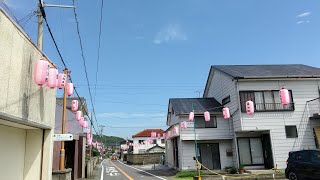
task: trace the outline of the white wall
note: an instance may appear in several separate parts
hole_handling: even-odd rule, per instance
[[[287,159],[289,151],[305,149],[311,149],[315,148],[315,142],[313,134],[313,127],[320,126],[320,121],[309,120],[309,116],[310,116],[306,107],[306,101],[319,97],[318,86],[318,82],[315,80],[289,80],[285,81],[259,81],[239,82],[239,90],[279,90],[284,84],[284,87],[292,91],[295,109],[294,111],[272,112],[256,112],[252,115],[247,115],[246,113],[242,113],[242,130],[246,131],[255,130],[270,130],[273,149],[274,162],[281,168],[283,168],[287,165],[285,163]],[[298,138],[286,138],[285,127],[287,125],[296,125],[298,132]]]
[[[11,127],[2,125],[0,125],[0,142],[1,146],[0,151],[0,165],[1,179],[8,180],[23,180],[24,178],[24,161],[25,157],[26,135],[26,130]]]
[[[155,144],[151,144],[146,140],[151,137],[136,137],[134,138],[133,139],[133,153],[135,154],[139,154],[139,150],[143,150],[147,151],[146,150],[151,148],[155,146]],[[157,140],[157,144],[162,147],[165,147],[165,143],[161,143],[161,139],[156,138]],[[137,146],[136,148],[136,144],[139,144],[139,140],[142,140],[147,142],[143,145]]]
[[[18,158],[26,153],[25,161],[15,161],[16,169],[23,165],[26,168],[13,175],[25,174],[25,179],[40,179],[40,173],[42,170],[42,180],[51,179],[52,163],[52,138],[55,120],[56,90],[45,87],[41,87],[34,83],[33,76],[35,62],[44,56],[30,40],[8,17],[0,7],[0,63],[1,61],[0,71],[2,74],[0,77],[0,113],[6,117],[1,120],[0,124],[7,124],[9,116],[17,121],[37,123],[48,127],[45,131],[44,146],[42,165],[42,169],[40,169],[41,160],[39,154],[42,150],[42,146],[37,146],[42,143],[42,129],[40,134],[27,129],[26,143],[23,148],[12,148],[10,153],[14,154]],[[7,173],[4,168],[0,168],[0,175]],[[26,131],[22,129],[14,131],[19,137],[19,132]],[[0,136],[0,141],[6,141],[5,136]],[[22,142],[17,137],[12,143]],[[28,138],[33,136],[33,133],[39,134],[34,138]],[[6,179],[20,179],[18,178],[3,178]],[[19,151],[24,148],[23,154]],[[16,126],[17,123],[11,126]],[[41,142],[38,141],[41,137]]]

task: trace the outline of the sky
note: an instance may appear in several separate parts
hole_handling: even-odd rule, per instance
[[[237,1],[231,0],[104,0],[100,56],[97,87],[95,92],[95,78],[97,70],[98,38],[101,0],[76,0],[76,10],[78,14],[81,35],[84,46],[84,53],[87,63],[87,69],[94,100],[96,115],[99,125],[105,125],[104,134],[129,138],[134,134],[144,129],[151,128],[159,128],[166,129],[166,117],[169,98],[192,97],[198,97],[202,95],[211,65],[230,64],[294,64],[301,63],[313,66],[320,67],[320,1],[314,0],[307,1],[297,0],[270,0],[266,1],[246,0]],[[83,63],[76,31],[76,24],[72,9],[51,8],[46,7],[47,18],[59,47],[68,67],[72,71],[71,75],[81,96],[85,96],[90,109],[92,109],[85,77]],[[36,0],[4,0],[19,21],[37,8]],[[52,61],[62,69],[62,65],[46,28],[44,34],[44,51]],[[20,22],[32,40],[36,43],[37,27],[37,19],[34,17],[27,21]],[[57,4],[72,5],[72,0],[46,0],[46,4]]]

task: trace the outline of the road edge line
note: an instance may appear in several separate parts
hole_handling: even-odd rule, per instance
[[[100,180],[101,180],[105,179],[103,177],[104,172],[103,174],[104,169],[104,165],[103,167],[102,163],[101,161],[101,168],[102,166],[101,174],[100,178],[101,176]]]
[[[111,164],[115,167],[124,175],[130,180],[135,180],[120,168],[117,166],[110,160]]]
[[[152,176],[163,180],[167,180],[167,179],[160,177],[145,171],[131,166],[125,164],[118,160],[118,162],[126,166],[139,171],[147,174]]]

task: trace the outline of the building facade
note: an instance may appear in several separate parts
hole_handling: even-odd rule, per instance
[[[222,127],[220,132],[207,138],[215,142],[217,138],[228,132],[228,140],[224,140],[222,144],[226,144],[225,148],[219,142],[220,160],[220,168],[224,168],[223,164],[237,166],[241,164],[249,168],[262,168],[269,169],[274,167],[285,168],[289,152],[304,149],[314,149],[319,147],[320,127],[319,113],[320,109],[319,102],[320,69],[303,65],[233,65],[228,66],[212,66],[210,70],[203,97],[204,99],[211,98],[215,99],[220,104],[229,108],[231,116],[229,120],[221,120],[220,122],[228,122],[228,126]],[[187,150],[182,147],[183,141],[186,137],[181,129],[181,133],[177,139],[177,148],[173,147],[170,152],[170,145],[172,140],[167,141],[167,155],[168,163],[174,163],[174,167],[181,169],[195,169],[193,157],[195,153],[188,153],[195,150],[193,145]],[[289,90],[291,100],[289,104],[284,106],[280,103],[279,90],[284,87]],[[173,116],[168,112],[168,124],[172,130],[174,125],[179,125],[183,116]],[[254,101],[255,113],[249,116],[245,110],[245,102],[249,100]],[[190,168],[183,161],[174,162],[175,149],[178,149],[177,157],[180,158],[188,157]],[[217,116],[217,130],[219,129],[219,116]],[[216,162],[218,158],[213,158],[212,163]],[[217,166],[212,169],[219,169]],[[169,102],[169,112],[171,107]],[[174,105],[172,110],[175,111]],[[188,137],[194,141],[192,137]]]
[[[162,137],[162,134],[165,132],[161,129],[146,129],[132,136],[133,140],[133,154],[143,154],[148,152],[148,148],[149,149],[157,145],[161,147],[165,147],[165,141]],[[155,142],[155,143],[150,144],[148,141],[149,138],[151,138],[151,132],[154,132],[158,134],[161,134],[161,138],[154,138]]]
[[[0,50],[1,54],[0,59],[1,64],[0,69],[1,73],[0,80],[0,142],[1,146],[0,151],[0,169],[1,179],[28,180],[47,180],[51,179],[52,167],[52,151],[53,147],[52,138],[54,131],[55,116],[56,90],[39,86],[33,82],[33,75],[35,62],[41,58],[48,59],[31,41],[27,35],[9,17],[0,7]],[[50,62],[51,66],[55,65]]]

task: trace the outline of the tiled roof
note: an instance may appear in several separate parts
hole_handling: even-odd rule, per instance
[[[142,131],[137,133],[138,134],[133,135],[132,138],[139,137],[151,137],[151,132],[156,132],[158,135],[160,132],[161,136],[162,136],[162,135],[165,131],[161,129],[146,129]]]
[[[222,107],[220,106],[222,106],[216,99],[212,98],[173,98],[169,100],[169,104],[170,102],[171,104],[175,114],[179,115],[180,114],[188,114],[194,110],[196,112],[194,113],[200,112],[202,113],[207,110],[208,111],[211,113],[221,113]]]
[[[72,100],[79,100],[79,106],[81,109],[80,102],[79,98],[73,97],[69,97],[71,98],[67,98],[67,108],[70,109],[71,109]],[[81,101],[83,104],[82,108],[84,108],[83,110],[83,114],[84,113],[88,112],[86,101],[87,100],[83,97],[80,97]],[[56,98],[56,104],[63,106],[63,98]],[[86,115],[88,115],[87,113]]]
[[[280,64],[278,65],[213,65],[212,68],[217,69],[235,78],[288,78],[295,78],[320,77],[320,68],[318,68],[301,64]]]

